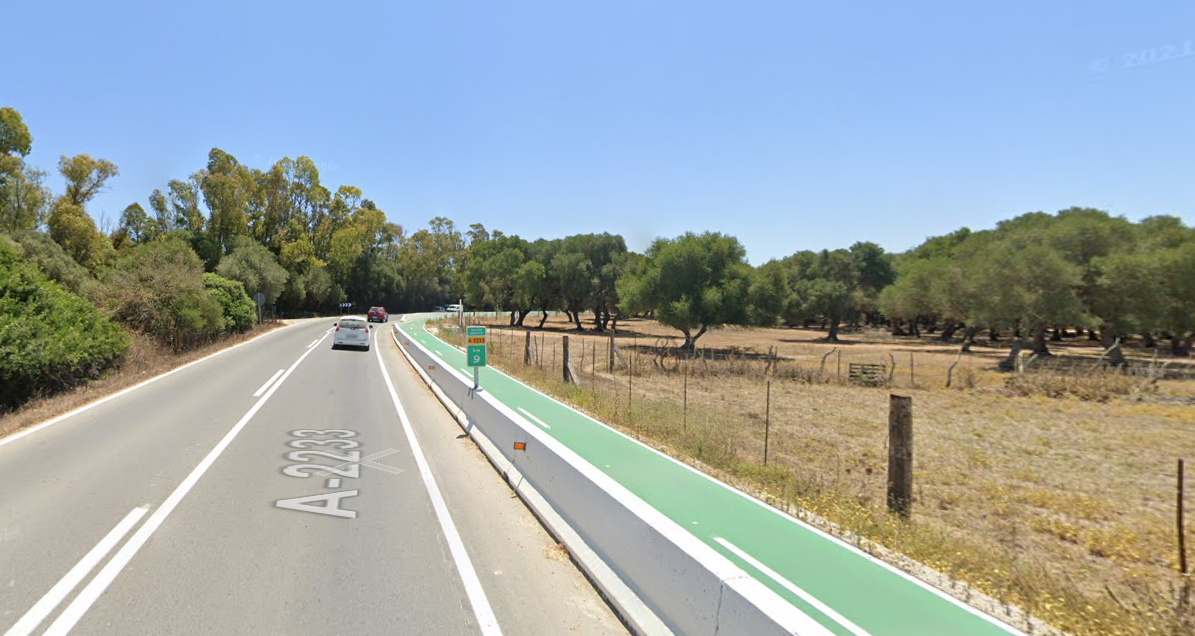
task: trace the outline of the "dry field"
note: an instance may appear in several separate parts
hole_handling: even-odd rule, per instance
[[[491,363],[670,453],[751,490],[778,506],[800,508],[928,565],[1075,635],[1191,634],[1191,610],[1176,606],[1181,584],[1176,543],[1176,459],[1195,458],[1195,383],[1088,372],[1079,376],[1030,371],[1010,385],[1011,375],[995,369],[1009,343],[980,344],[973,355],[957,358],[958,345],[890,336],[882,332],[844,335],[840,345],[818,342],[823,332],[797,329],[723,329],[706,334],[699,342],[701,359],[660,358],[660,349],[680,343],[678,334],[647,320],[619,323],[618,347],[630,365],[608,373],[605,336],[574,332],[561,316],[552,318],[544,331],[532,330],[537,365],[523,365],[524,332],[507,329],[504,317],[479,320],[491,326]],[[915,499],[912,521],[900,522],[884,511],[888,394],[913,396],[915,424]],[[851,385],[846,378],[850,362],[888,363],[898,364],[887,387]],[[1051,344],[1055,352],[1070,356],[1098,357],[1099,347],[1079,338]],[[579,387],[561,382],[561,336],[567,333]],[[764,376],[768,347],[776,347],[781,361]],[[765,420],[769,429],[767,467],[763,465]],[[951,389],[945,387],[948,368],[957,361]]]

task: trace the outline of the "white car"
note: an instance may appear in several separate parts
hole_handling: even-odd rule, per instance
[[[450,313],[459,313],[462,309],[462,305],[458,304],[451,304],[446,307],[445,310]]]
[[[342,347],[353,347],[362,348],[367,352],[370,347],[370,328],[367,319],[361,316],[343,316],[335,324],[335,330],[333,336],[332,350],[338,349]]]

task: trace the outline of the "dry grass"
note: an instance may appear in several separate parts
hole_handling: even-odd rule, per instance
[[[491,332],[491,363],[667,452],[754,491],[778,505],[799,507],[835,523],[842,532],[860,535],[965,582],[1003,602],[1015,604],[1059,628],[1083,636],[1132,636],[1191,633],[1174,608],[1178,575],[1174,523],[1175,458],[1195,456],[1195,414],[1190,405],[1193,383],[1163,380],[1140,392],[1143,380],[1110,374],[1078,382],[1059,374],[1027,374],[1012,386],[995,368],[1006,352],[988,346],[958,361],[950,389],[945,388],[946,371],[957,358],[957,347],[877,336],[853,336],[822,364],[822,356],[836,346],[816,342],[817,332],[797,330],[721,330],[702,339],[706,358],[681,364],[655,355],[667,330],[644,320],[620,326],[635,334],[618,342],[632,369],[629,405],[627,369],[606,372],[605,338],[569,332],[573,366],[583,383],[581,388],[560,381],[560,333],[532,333],[546,348],[534,347],[544,368],[523,365],[523,333]],[[914,517],[902,523],[884,511],[888,394],[893,387],[915,399],[916,477]],[[852,386],[845,378],[850,360],[891,363],[890,352],[899,365],[888,387]],[[782,357],[772,377],[770,414],[766,414],[765,352],[776,346]],[[1070,342],[1054,347],[1074,356],[1098,356],[1093,344]],[[770,420],[768,464],[763,466],[764,419]]]
[[[239,334],[183,353],[176,353],[145,336],[131,333],[131,345],[124,361],[118,369],[109,372],[99,379],[65,392],[32,400],[15,410],[0,415],[0,438],[6,437],[19,431],[72,410],[187,363],[280,327],[286,323],[268,320],[265,324],[243,334]]]
[[[1144,378],[1124,375],[1111,370],[1094,370],[1081,373],[1067,373],[1046,370],[1042,371],[1011,375],[1007,378],[1006,385],[1012,392],[1023,397],[1038,395],[1051,398],[1062,398],[1071,397],[1081,400],[1101,402],[1107,402],[1119,397],[1141,397],[1158,392],[1157,385]]]

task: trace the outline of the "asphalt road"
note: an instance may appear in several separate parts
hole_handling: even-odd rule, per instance
[[[572,634],[626,634],[624,627],[433,397],[385,335],[389,326],[375,325],[371,351],[332,351],[328,318],[296,324],[212,357],[47,427],[0,441],[0,633],[15,634]]]

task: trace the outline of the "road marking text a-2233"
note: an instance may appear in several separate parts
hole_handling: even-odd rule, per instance
[[[322,456],[350,464],[333,467],[312,463],[294,464],[283,469],[283,473],[291,477],[308,478],[315,474],[333,474],[338,476],[325,481],[327,488],[338,488],[343,478],[359,479],[360,471],[361,451],[356,449],[361,445],[357,440],[348,439],[358,435],[353,431],[338,429],[322,430],[302,429],[291,432],[292,436],[303,438],[289,441],[288,446],[304,450],[289,451],[285,456],[290,461],[312,462],[311,455]],[[341,508],[342,500],[359,495],[356,489],[277,500],[275,506],[279,508],[354,519],[358,512]],[[340,452],[310,450],[314,445],[335,448]],[[316,439],[312,436],[333,436],[329,439]],[[313,474],[310,470],[319,471]]]

